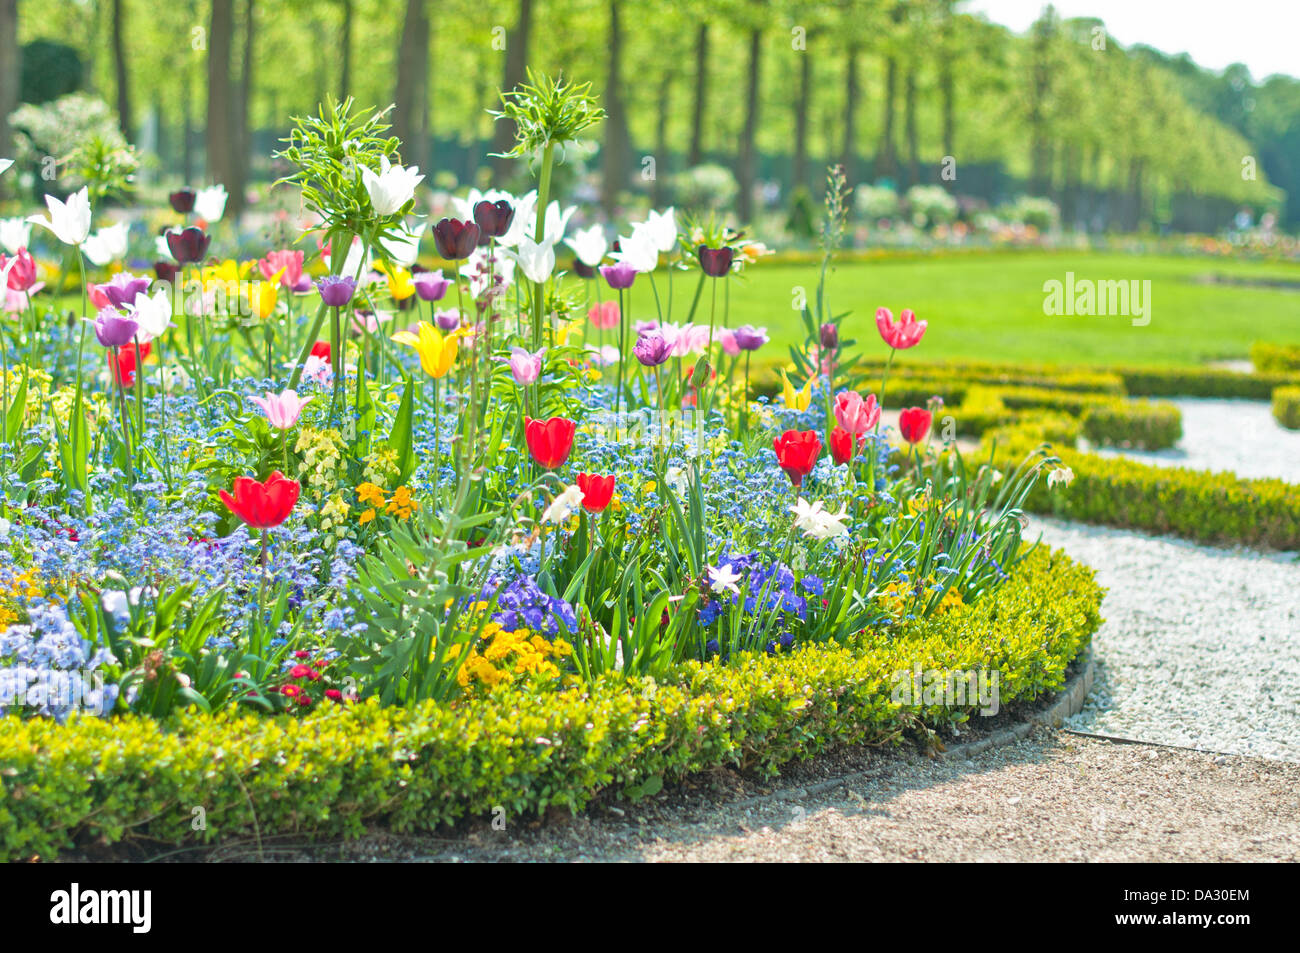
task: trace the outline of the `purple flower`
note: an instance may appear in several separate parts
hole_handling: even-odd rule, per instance
[[[626,262],[619,262],[613,265],[602,266],[598,269],[609,285],[611,289],[620,290],[630,288],[637,274],[636,269]]]
[[[138,322],[128,317],[124,317],[111,309],[104,309],[93,321],[96,337],[101,346],[108,348],[119,348],[131,343],[138,330]]]
[[[734,250],[728,246],[716,249],[710,248],[701,244],[696,251],[701,267],[705,274],[716,278],[725,276],[730,270],[734,256]]]
[[[456,330],[460,325],[460,315],[458,310],[452,310],[450,309],[436,312],[435,317],[435,323],[439,329],[445,332],[450,332]]]
[[[837,325],[830,323],[822,324],[819,331],[820,344],[823,349],[829,351],[833,351],[837,349],[839,344],[839,334]]]
[[[124,308],[133,303],[137,295],[147,292],[151,283],[150,279],[136,276],[127,272],[121,272],[114,275],[110,281],[98,287],[115,308]]]
[[[747,324],[736,328],[734,332],[735,342],[740,349],[746,351],[753,351],[758,349],[768,341],[768,336],[765,328],[756,328]]]
[[[350,276],[339,276],[329,275],[318,279],[316,285],[326,306],[339,307],[347,305],[350,301],[356,289],[356,280]]]
[[[421,300],[430,302],[441,300],[452,282],[443,276],[442,269],[432,272],[421,272],[414,275],[413,282],[417,293]]]
[[[477,246],[480,235],[480,227],[474,222],[467,222],[445,217],[434,226],[433,231],[436,248],[443,259],[452,261],[468,259]]]
[[[500,237],[506,234],[512,223],[515,213],[514,207],[504,200],[493,202],[484,200],[477,203],[473,208],[474,219],[484,237]]]
[[[180,214],[187,214],[193,211],[197,196],[196,191],[190,187],[184,187],[179,190],[169,194],[169,201],[174,211]]]
[[[196,226],[190,226],[183,229],[168,229],[165,235],[167,246],[172,255],[180,264],[195,263],[202,261],[207,252],[212,237]]]
[[[652,367],[661,365],[669,358],[672,348],[671,343],[658,331],[642,332],[633,348],[634,354],[642,365]]]
[[[579,277],[586,279],[594,278],[596,274],[596,270],[575,257],[573,264],[573,271]]]
[[[508,362],[515,380],[518,384],[524,385],[535,383],[540,376],[545,348],[532,353],[523,348],[512,347],[510,359],[500,358],[496,360]]]

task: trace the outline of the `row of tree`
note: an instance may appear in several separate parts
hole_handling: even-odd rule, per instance
[[[486,152],[503,152],[512,132],[486,115],[500,88],[517,85],[528,67],[593,82],[609,115],[599,135],[603,204],[612,209],[628,186],[657,189],[669,172],[709,161],[730,167],[739,184],[736,213],[742,221],[753,217],[757,182],[777,179],[787,195],[815,184],[828,161],[845,165],[850,182],[884,180],[903,186],[932,181],[971,195],[962,173],[995,168],[1029,192],[1058,200],[1066,222],[1132,228],[1178,200],[1202,198],[1225,208],[1278,201],[1269,179],[1300,195],[1300,175],[1286,137],[1300,134],[1300,81],[1278,76],[1258,88],[1238,71],[1228,86],[1269,105],[1234,117],[1217,75],[1147,49],[1120,49],[1096,19],[1061,20],[1050,7],[1024,38],[961,10],[960,0],[711,0],[218,0],[25,0],[17,12],[20,38],[55,37],[81,51],[90,85],[115,102],[128,138],[150,123],[156,148],[188,180],[203,175],[229,186],[233,211],[265,151],[254,148],[256,130],[283,131],[291,114],[309,111],[325,96],[352,94],[364,104],[393,105],[392,122],[410,160],[435,171],[446,158],[435,146],[458,146],[469,159],[456,174],[472,175]],[[511,174],[504,159],[492,168],[497,182]],[[6,14],[18,0],[0,0],[0,35]]]

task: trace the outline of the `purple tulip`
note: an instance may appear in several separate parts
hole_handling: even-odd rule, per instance
[[[169,250],[180,265],[201,262],[205,256],[212,237],[196,226],[190,226],[183,229],[168,229],[165,235]]]
[[[350,276],[340,276],[328,275],[319,279],[316,284],[325,305],[332,307],[342,307],[347,305],[352,298],[356,288],[356,280]]]
[[[123,308],[133,303],[137,295],[147,292],[151,283],[150,279],[139,277],[127,272],[121,272],[114,275],[108,283],[99,286],[101,290],[115,308]]]
[[[650,367],[658,366],[664,363],[670,355],[672,350],[672,344],[658,331],[642,332],[633,348],[634,354],[642,365]]]
[[[125,317],[110,309],[104,309],[93,321],[96,337],[100,345],[106,348],[120,348],[132,342],[139,328],[138,322],[129,317]]]
[[[169,201],[174,211],[180,214],[187,214],[193,211],[195,205],[197,194],[193,188],[185,187],[169,194]]]
[[[530,352],[523,348],[513,347],[509,358],[498,358],[497,360],[508,362],[513,376],[516,382],[521,385],[526,385],[534,383],[539,379],[543,364],[543,357],[546,349],[542,348],[535,352]]]
[[[596,269],[586,264],[579,259],[575,257],[573,264],[573,271],[579,277],[585,279],[593,279],[596,275]]]
[[[480,234],[480,227],[473,222],[465,222],[450,218],[444,218],[435,225],[433,230],[436,248],[443,259],[452,261],[468,259],[478,245]]]
[[[504,200],[493,202],[485,200],[476,203],[473,209],[473,215],[482,235],[488,237],[500,237],[506,234],[512,223],[515,213],[514,207]]]
[[[314,286],[309,276],[305,274],[300,277],[298,281],[291,290],[295,294],[305,294],[310,292]]]
[[[443,276],[441,269],[434,272],[419,272],[412,277],[416,292],[421,300],[430,302],[441,300],[452,282]]]
[[[160,260],[153,263],[153,269],[157,280],[171,284],[173,284],[181,269],[174,263]]]
[[[602,266],[598,269],[612,290],[621,290],[630,288],[638,272],[629,264],[625,262],[618,262],[612,265]]]
[[[755,328],[751,325],[742,325],[734,330],[735,342],[740,349],[746,351],[755,351],[764,345],[769,340],[765,328]]]
[[[704,245],[700,245],[697,250],[698,259],[702,269],[706,275],[717,278],[725,276],[730,270],[734,256],[734,250],[728,246],[716,249],[710,248]]]
[[[839,336],[838,327],[832,323],[822,324],[819,330],[819,336],[822,349],[829,351],[833,351],[837,349],[839,345]]]
[[[448,333],[456,330],[460,325],[460,313],[456,310],[444,310],[436,312],[435,317],[435,323],[440,330]]]

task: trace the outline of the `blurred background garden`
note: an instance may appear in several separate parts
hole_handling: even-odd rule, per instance
[[[1300,79],[1235,63],[1211,69],[1182,51],[1113,38],[1102,19],[1065,15],[1046,5],[1018,30],[1000,13],[1025,4],[942,0],[832,2],[628,0],[0,0],[0,154],[17,159],[0,206],[11,217],[47,192],[63,196],[88,183],[112,217],[132,221],[132,256],[147,265],[155,236],[167,223],[166,194],[182,185],[221,184],[229,193],[217,239],[225,254],[248,254],[298,237],[300,202],[272,157],[292,122],[329,97],[354,96],[360,106],[387,106],[404,158],[428,174],[416,209],[437,221],[471,187],[526,191],[528,163],[503,157],[514,133],[487,112],[532,69],[592,82],[608,117],[557,166],[555,192],[580,208],[574,226],[605,222],[612,241],[621,224],[669,204],[694,217],[716,216],[774,250],[735,287],[737,300],[785,344],[802,334],[792,299],[816,282],[817,232],[827,166],[840,165],[853,192],[835,305],[864,319],[886,300],[946,318],[931,336],[936,357],[988,357],[991,344],[1007,359],[1179,363],[1246,358],[1252,339],[1300,343],[1296,289],[1300,276]],[[1154,280],[1157,319],[1138,337],[1124,319],[1044,317],[1043,284],[1069,269],[1094,278]],[[1166,4],[1169,19],[1198,16],[1190,5]],[[1275,27],[1285,35],[1289,3],[1277,3]],[[1252,4],[1253,30],[1272,32]]]

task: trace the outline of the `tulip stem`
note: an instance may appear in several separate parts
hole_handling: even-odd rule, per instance
[[[896,348],[891,348],[891,352],[883,372],[879,405],[883,410],[886,384],[891,366],[896,353]],[[878,433],[880,424],[880,420],[878,417],[874,430]]]
[[[554,154],[554,143],[548,140],[543,150],[539,180],[537,206],[535,216],[534,240],[539,246],[544,241],[547,207],[549,202]],[[539,283],[535,283],[533,297],[533,345],[534,350],[541,346],[541,331],[543,300],[543,286]]]

